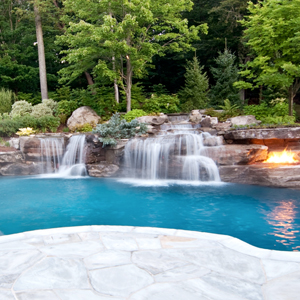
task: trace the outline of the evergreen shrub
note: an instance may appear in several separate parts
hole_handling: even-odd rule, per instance
[[[0,114],[7,113],[8,113],[11,111],[11,107],[13,102],[15,98],[15,94],[11,91],[3,88],[0,91]]]
[[[107,123],[102,124],[98,124],[93,131],[95,133],[99,133],[100,135],[99,141],[103,143],[103,147],[109,145],[113,146],[116,145],[119,139],[128,139],[137,135],[145,134],[147,131],[147,125],[144,123],[140,123],[136,120],[132,120],[131,122],[127,122],[123,119],[121,119],[120,114],[116,113],[111,118]]]

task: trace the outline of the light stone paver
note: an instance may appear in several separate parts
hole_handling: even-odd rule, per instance
[[[0,300],[173,300],[300,300],[300,252],[287,252],[261,249],[229,236],[180,230],[124,226],[83,226],[76,227],[41,230],[0,237]]]

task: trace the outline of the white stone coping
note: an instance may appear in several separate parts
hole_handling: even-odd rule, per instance
[[[7,300],[106,300],[110,299],[151,300],[192,300],[196,299],[237,300],[247,299],[256,300],[288,300],[299,299],[300,291],[300,252],[277,251],[258,248],[230,236],[202,232],[146,227],[116,226],[80,226],[32,231],[0,237],[0,300]]]

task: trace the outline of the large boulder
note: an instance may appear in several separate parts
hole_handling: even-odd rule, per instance
[[[253,165],[242,165],[220,166],[219,169],[220,176],[222,181],[238,183],[243,184],[251,184],[276,187],[300,189],[300,165],[292,166],[277,166],[266,164],[255,164]]]
[[[143,116],[136,119],[141,123],[146,123],[153,126],[154,125],[161,125],[168,121],[168,116],[162,113],[158,116]]]
[[[206,117],[202,119],[200,123],[201,127],[206,127],[210,128],[215,127],[218,123],[218,119],[219,118],[215,117],[206,116]]]
[[[84,106],[79,108],[74,111],[69,119],[68,118],[67,124],[68,128],[72,131],[76,131],[76,127],[81,126],[88,123],[92,125],[93,126],[97,125],[100,119],[100,118],[94,110],[87,106]]]
[[[227,121],[231,122],[231,125],[234,126],[254,125],[257,125],[261,123],[262,122],[258,120],[252,115],[247,115],[245,116],[239,116],[228,119]]]
[[[212,147],[207,150],[206,155],[213,159],[214,161],[220,165],[242,165],[249,164],[266,160],[268,155],[268,147],[263,145],[224,145],[220,147]]]
[[[189,120],[190,122],[198,124],[202,119],[202,115],[199,110],[192,110],[189,116]]]

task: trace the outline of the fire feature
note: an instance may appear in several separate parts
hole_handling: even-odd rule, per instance
[[[267,160],[262,163],[278,163],[284,164],[282,163],[290,164],[299,163],[299,161],[296,157],[296,154],[290,151],[285,150],[281,152],[273,152],[269,153]]]

